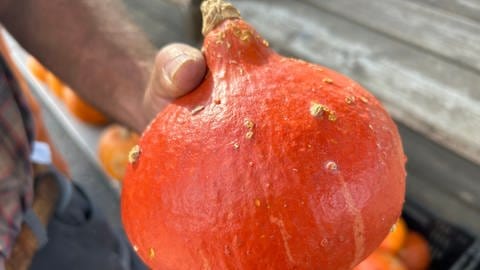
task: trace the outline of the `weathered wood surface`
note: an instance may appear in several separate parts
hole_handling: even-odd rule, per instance
[[[407,0],[414,2],[431,6],[451,13],[457,15],[474,20],[480,23],[480,1],[476,0]]]

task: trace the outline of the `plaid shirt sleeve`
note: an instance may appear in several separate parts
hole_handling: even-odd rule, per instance
[[[5,260],[10,254],[14,241],[20,230],[24,211],[31,206],[33,193],[33,180],[31,163],[29,159],[33,130],[33,124],[27,108],[20,91],[4,61],[0,57],[0,268],[2,268]]]

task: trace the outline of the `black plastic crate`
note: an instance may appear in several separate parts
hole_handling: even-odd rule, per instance
[[[409,229],[421,233],[429,242],[432,258],[430,269],[435,270],[480,270],[480,239],[459,227],[442,220],[424,208],[412,201],[407,201],[404,207],[403,216],[408,225]]]

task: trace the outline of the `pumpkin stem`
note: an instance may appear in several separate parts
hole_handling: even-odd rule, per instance
[[[231,3],[221,0],[204,0],[201,5],[201,9],[203,20],[202,34],[205,36],[218,25],[225,20],[230,19],[234,19],[241,18],[239,12]]]

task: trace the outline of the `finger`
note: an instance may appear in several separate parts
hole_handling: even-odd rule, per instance
[[[204,58],[202,54],[199,50],[187,45],[175,43],[167,46],[161,49],[156,56],[155,63],[150,82],[145,94],[144,100],[147,111],[153,116],[165,106],[169,100],[182,96],[198,86],[204,77],[206,70],[206,66]]]

